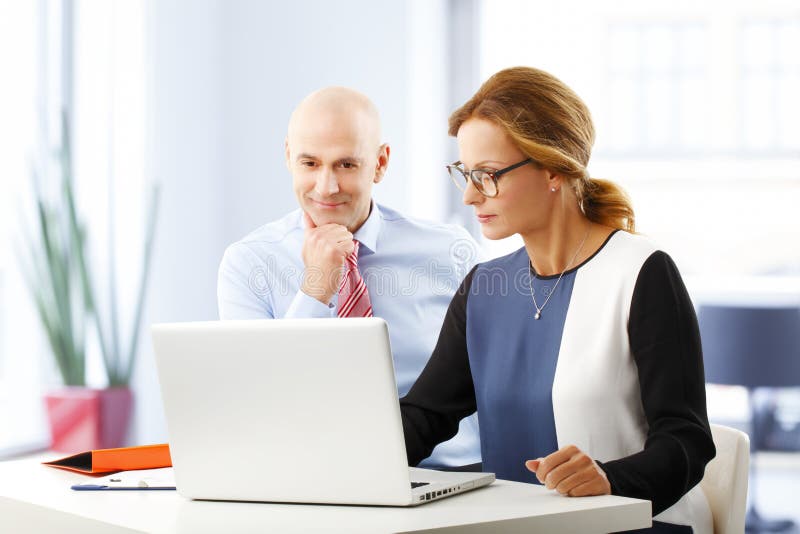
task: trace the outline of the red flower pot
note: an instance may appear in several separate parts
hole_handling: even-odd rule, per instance
[[[129,425],[133,399],[131,390],[125,387],[98,389],[79,387],[67,387],[45,395],[45,399],[52,437],[51,449],[58,452],[73,453],[89,450],[119,447],[124,445]]]

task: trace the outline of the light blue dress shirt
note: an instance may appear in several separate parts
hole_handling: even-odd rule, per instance
[[[413,219],[373,202],[369,217],[353,236],[360,242],[358,265],[367,286],[374,315],[388,322],[399,396],[405,395],[426,364],[436,343],[446,310],[462,279],[477,262],[482,260],[477,243],[464,229],[453,225],[435,224]],[[218,302],[220,319],[307,318],[336,317],[337,299],[326,305],[300,291],[304,269],[301,253],[304,236],[302,213],[299,209],[274,222],[266,224],[227,248],[220,266],[218,280]],[[439,445],[422,465],[458,466],[481,462],[477,417],[473,416],[462,420],[456,437]]]

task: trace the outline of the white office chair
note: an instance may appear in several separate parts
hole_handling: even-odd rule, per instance
[[[715,534],[739,534],[744,533],[750,456],[748,435],[733,428],[715,424],[710,424],[717,456],[706,466],[704,477],[700,484],[708,500],[712,514]]]

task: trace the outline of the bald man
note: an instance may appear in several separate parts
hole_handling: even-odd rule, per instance
[[[434,224],[409,218],[372,200],[372,188],[385,177],[391,153],[389,145],[382,143],[378,111],[367,97],[348,88],[330,87],[312,93],[303,100],[291,115],[285,145],[285,156],[299,208],[280,219],[263,226],[227,248],[219,270],[218,291],[220,319],[301,318],[349,316],[357,309],[362,317],[371,313],[388,321],[399,395],[405,395],[424,367],[434,347],[448,304],[463,277],[479,259],[477,245],[464,229],[452,225]],[[463,420],[456,437],[438,446],[422,466],[455,468],[480,463],[477,421],[474,416]],[[347,291],[347,265],[353,264],[366,285],[366,295],[358,295],[364,306],[354,305]]]

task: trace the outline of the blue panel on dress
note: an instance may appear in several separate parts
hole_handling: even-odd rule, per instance
[[[513,254],[479,265],[474,274],[467,302],[467,343],[477,402],[483,464],[483,470],[497,473],[498,478],[524,482],[537,483],[535,475],[526,469],[524,461],[548,455],[558,449],[552,403],[552,388],[565,320],[574,283],[576,271],[565,273],[543,310],[540,320],[534,320],[535,309],[530,294],[530,270],[527,251],[523,248]],[[537,302],[540,308],[557,281],[556,277],[534,277],[533,284]]]

